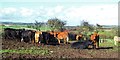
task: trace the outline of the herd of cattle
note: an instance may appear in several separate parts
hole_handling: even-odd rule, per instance
[[[5,39],[14,40],[18,40],[20,42],[25,41],[23,42],[30,43],[40,43],[43,39],[44,41],[44,43],[47,44],[47,43],[50,39],[50,38],[54,37],[50,35],[51,34],[47,32],[43,32],[32,30],[20,29],[6,28],[4,30],[4,37]]]
[[[94,38],[95,37],[92,38],[91,36],[91,38],[87,40],[83,40],[82,37],[82,35],[78,34],[80,35],[75,35],[71,34],[66,30],[62,32],[47,31],[42,32],[44,31],[31,30],[21,29],[6,28],[5,27],[4,31],[4,37],[5,39],[18,40],[20,42],[33,43],[37,44],[41,44],[42,43],[47,44],[51,43],[51,42],[55,44],[56,42],[56,44],[60,44],[62,41],[60,40],[64,40],[63,41],[64,44],[69,43],[69,39],[71,39],[69,38],[79,41],[71,44],[73,45],[70,45],[74,48],[85,48],[89,46],[90,45],[96,45],[96,41],[92,40],[89,40]],[[82,42],[79,42],[80,41]]]

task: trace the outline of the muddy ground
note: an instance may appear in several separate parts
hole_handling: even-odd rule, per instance
[[[19,58],[37,58],[35,59],[44,58],[118,58],[118,51],[116,49],[119,47],[110,47],[112,48],[106,47],[101,47],[98,49],[75,49],[71,48],[71,44],[63,45],[65,44],[57,45],[42,45],[38,46],[34,44],[27,43],[21,42],[10,40],[6,40],[2,39],[2,47],[3,51],[5,49],[13,50],[11,49],[18,49],[18,50],[22,48],[26,48],[27,49],[32,47],[36,47],[36,49],[39,48],[47,49],[49,52],[49,54],[43,54],[45,55],[37,54],[25,54],[11,53],[3,53],[1,54],[3,59],[6,58],[12,59]]]

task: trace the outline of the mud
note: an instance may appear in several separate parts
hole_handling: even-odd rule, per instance
[[[118,58],[118,51],[114,51],[116,50],[114,49],[118,47],[109,47],[111,48],[107,47],[106,48],[104,47],[105,48],[102,47],[98,49],[75,49],[71,48],[71,44],[65,44],[67,45],[62,44],[58,45],[42,45],[38,46],[35,44],[20,42],[19,42],[16,40],[6,40],[2,39],[2,49],[10,49],[8,50],[13,49],[19,49],[24,48],[29,49],[27,48],[35,47],[40,48],[38,47],[44,48],[49,50],[50,54],[43,55],[35,54],[24,54],[10,53],[4,53],[0,54],[2,55],[2,58],[8,58],[12,59],[19,58],[19,59],[24,58],[37,58],[35,59],[40,58]]]

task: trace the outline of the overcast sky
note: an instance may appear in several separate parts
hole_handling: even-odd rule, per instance
[[[94,25],[98,23],[98,24],[103,25],[117,25],[118,23],[118,2],[119,0],[90,0],[91,1],[83,0],[76,0],[72,1],[66,0],[59,0],[61,1],[55,0],[41,0],[43,1],[37,0],[16,0],[18,1],[14,0],[10,1],[11,0],[1,0],[0,3],[0,22],[24,22],[28,23],[35,22],[35,20],[39,21],[40,22],[46,22],[48,19],[53,18],[55,17],[64,21],[67,21],[67,25],[79,25],[80,23],[80,21],[84,20],[89,22],[90,24],[94,24]]]

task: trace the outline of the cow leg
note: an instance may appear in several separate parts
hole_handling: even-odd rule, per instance
[[[38,42],[40,45],[43,38],[43,36],[41,34],[38,39]]]
[[[21,43],[23,41],[23,37],[22,36]]]
[[[99,41],[97,41],[96,44],[96,48],[99,48]]]
[[[46,44],[48,44],[48,40],[46,40]]]
[[[35,43],[35,40],[33,38],[32,43]]]
[[[60,44],[60,39],[58,39],[58,43]]]
[[[40,46],[41,40],[40,42],[39,38],[35,44],[37,44],[37,46]]]
[[[30,41],[28,42],[32,43],[32,39],[29,37],[29,38]]]
[[[98,48],[97,42],[94,43],[95,48]]]
[[[64,39],[64,44],[66,44],[66,39]]]
[[[93,48],[96,48],[96,44],[94,40],[93,44]]]
[[[68,36],[66,40],[67,42],[67,44],[69,40]]]

